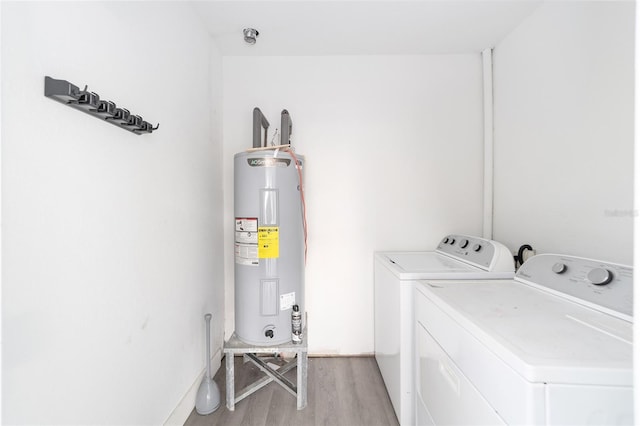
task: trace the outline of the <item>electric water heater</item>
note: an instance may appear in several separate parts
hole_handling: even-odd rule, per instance
[[[286,148],[249,151],[236,154],[234,158],[235,271],[235,335],[245,343],[264,346],[286,343],[291,340],[291,314],[293,305],[297,305],[304,314],[304,275],[305,249],[302,175],[304,156],[295,155]]]

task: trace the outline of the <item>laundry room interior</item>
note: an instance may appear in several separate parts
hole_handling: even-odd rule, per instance
[[[291,151],[303,157],[305,226],[304,305],[309,360],[375,356],[374,252],[433,251],[447,235],[473,236],[503,243],[513,257],[527,243],[536,255],[553,253],[634,265],[634,222],[639,214],[634,204],[634,145],[637,11],[634,1],[263,1],[119,1],[115,2],[1,1],[1,60],[2,424],[183,424],[191,417],[206,363],[204,314],[211,313],[211,361],[214,375],[225,371],[224,346],[236,329],[234,270],[234,155],[253,147],[254,110],[257,106],[271,125],[264,133],[267,145],[280,144],[282,109],[292,117]],[[145,118],[149,131],[127,132],[44,96],[47,75],[95,93]],[[242,36],[247,27],[259,32],[252,45]]]

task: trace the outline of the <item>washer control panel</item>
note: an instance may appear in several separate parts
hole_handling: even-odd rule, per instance
[[[509,250],[503,245],[495,241],[464,235],[451,234],[444,237],[440,242],[436,251],[449,256],[478,266],[486,270],[493,271],[497,270],[514,272],[512,256]]]
[[[578,257],[552,254],[542,254],[530,258],[517,272],[516,279],[597,309],[607,312],[625,319],[631,320],[633,313],[633,267]]]

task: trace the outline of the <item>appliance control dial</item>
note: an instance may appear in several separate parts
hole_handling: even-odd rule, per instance
[[[462,239],[459,244],[460,247],[462,248],[466,248],[468,246],[469,242],[467,239]]]
[[[454,245],[456,240],[453,238],[451,238],[449,243],[450,245]]]
[[[605,285],[611,282],[613,278],[613,274],[608,270],[604,268],[595,268],[590,271],[587,275],[587,279],[591,284],[598,285]]]
[[[480,252],[482,250],[482,246],[480,244],[476,244],[473,246],[473,250],[476,252]]]
[[[446,236],[443,240],[443,243],[446,244],[449,242],[449,238],[447,237]]]
[[[559,263],[555,263],[552,267],[552,271],[557,274],[561,274],[565,272],[566,272],[567,268],[566,264],[558,262]]]

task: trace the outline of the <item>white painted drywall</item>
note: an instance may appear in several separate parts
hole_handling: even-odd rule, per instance
[[[2,2],[2,174],[3,264],[2,276],[3,374],[2,392],[3,424],[160,424],[167,420],[202,372],[205,364],[204,313],[213,312],[213,352],[220,349],[223,335],[222,218],[220,99],[211,100],[212,91],[220,96],[220,74],[221,58],[212,51],[210,40],[191,9],[179,3],[122,2]],[[43,97],[44,75],[68,80],[89,89],[161,126],[151,135],[137,136]]]
[[[258,105],[272,124],[268,140],[279,125],[281,109],[287,108],[293,119],[292,143],[297,152],[306,155],[305,180],[309,234],[306,288],[310,352],[327,354],[360,354],[373,352],[373,252],[381,250],[431,250],[447,232],[481,233],[482,227],[482,59],[479,53],[471,55],[288,57],[223,57],[224,98],[223,147],[225,203],[226,334],[233,332],[233,154],[252,146],[252,109]]]
[[[495,175],[494,238],[505,243],[514,251],[522,244],[529,243],[540,252],[559,252],[630,264],[633,251],[633,190],[634,2],[547,2],[539,8],[513,32],[497,45],[494,52],[495,134]]]
[[[640,137],[636,131],[634,135],[634,212],[640,211],[640,151],[638,148],[640,145]],[[636,31],[635,36],[634,57],[635,71],[634,76],[638,82],[640,78],[640,31]],[[637,126],[640,121],[640,87],[636,84],[634,88],[634,122]],[[635,215],[633,232],[634,236],[634,248],[640,246],[640,226],[638,226],[638,217]],[[634,315],[636,319],[640,314],[640,292],[634,291],[633,297]],[[634,379],[633,384],[635,389],[640,389],[640,369],[635,367],[633,373]],[[640,392],[634,392],[634,413],[640,413]],[[635,27],[640,29],[640,9],[636,8],[634,17]],[[634,327],[633,332],[633,342],[640,342],[640,327]],[[640,250],[634,250],[633,265],[635,266],[640,265]],[[634,361],[639,358],[640,351],[637,344],[633,346],[634,352]],[[638,286],[638,275],[636,274],[634,284],[636,289]]]

